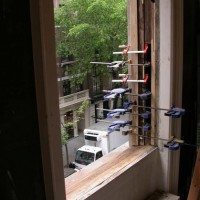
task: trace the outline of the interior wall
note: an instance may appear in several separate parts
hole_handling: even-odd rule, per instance
[[[182,108],[182,100],[183,80],[182,82],[183,76],[183,23],[183,1],[181,0],[175,0],[177,1],[172,1],[172,23],[171,21],[172,27],[172,76],[172,81],[171,85],[172,89],[171,94],[172,92],[171,101],[171,105]],[[179,149],[178,151],[172,151],[170,154],[170,165],[169,167],[171,172],[170,179],[170,189],[169,191],[174,194],[178,194],[178,181],[180,153]],[[170,135],[173,135],[178,138],[181,138],[181,129],[182,117],[178,118],[180,119],[170,119],[171,125],[170,131]]]
[[[164,1],[160,1],[159,4],[160,20],[159,18],[160,28],[160,39],[158,42],[159,44],[158,49],[159,47],[160,58],[158,76],[159,80],[158,81],[158,108],[164,108],[168,109],[171,105],[171,99],[172,77],[172,65],[173,59],[171,54],[172,44],[172,28],[171,24],[172,16],[171,4],[171,0],[166,0]],[[169,191],[170,185],[169,186],[170,180],[170,172],[169,168],[170,158],[170,153],[168,149],[164,147],[164,143],[162,140],[158,140],[158,145],[160,149],[160,154],[162,166],[160,170],[162,174],[163,180],[161,188],[165,191]],[[170,134],[170,118],[165,116],[164,115],[164,111],[158,111],[158,118],[157,122],[158,130],[157,137],[161,138],[168,139]]]

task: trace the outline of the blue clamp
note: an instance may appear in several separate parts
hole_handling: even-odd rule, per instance
[[[112,112],[107,113],[107,118],[109,118],[116,117],[116,118],[120,116],[121,115],[123,115],[127,113],[131,113],[133,111],[130,109],[115,109],[111,111]]]
[[[143,126],[133,126],[137,128],[142,128],[144,132],[146,132],[150,130],[151,129],[151,125],[147,123]]]
[[[146,91],[146,92],[138,95],[142,100],[146,100],[150,98],[151,94],[151,92],[150,91]]]
[[[180,146],[177,142],[173,141],[169,141],[169,142],[166,143],[168,144],[164,144],[164,148],[165,147],[169,148],[169,150],[178,150]]]
[[[165,145],[164,143],[164,147],[170,148],[168,149],[170,150],[178,150],[181,145],[184,145],[184,141],[183,140],[177,139],[173,136],[171,136],[171,138]]]
[[[148,124],[146,124],[142,127],[144,132],[146,132],[150,130],[151,128],[150,124],[146,123]]]
[[[133,124],[132,123],[132,121],[128,120],[129,121],[118,120],[117,121],[113,121],[111,125],[108,127],[108,131],[111,132],[117,130],[119,131],[120,127],[124,127],[125,126]]]
[[[169,116],[173,118],[179,118],[183,115],[185,114],[185,109],[182,108],[172,107],[168,112],[163,115],[168,116]]]
[[[118,88],[114,89],[110,91],[109,90],[109,94],[104,95],[104,101],[108,101],[108,100],[117,98],[117,97],[122,95],[126,93],[130,93],[131,92],[131,88]]]
[[[151,112],[147,111],[143,113],[142,112],[141,117],[144,119],[149,119],[151,116]]]
[[[139,113],[133,113],[133,115],[138,115],[142,117],[144,119],[149,119],[151,116],[151,112],[147,111],[145,112],[137,114]]]
[[[128,102],[124,102],[123,105],[124,109],[126,109],[133,105],[137,105],[137,102],[135,101],[130,101]]]

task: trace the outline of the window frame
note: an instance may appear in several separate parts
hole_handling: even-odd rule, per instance
[[[43,175],[44,179],[46,199],[51,200],[65,200],[66,198],[65,191],[64,176],[62,155],[60,131],[59,104],[58,96],[56,63],[55,46],[55,37],[53,7],[53,1],[45,0],[30,0],[30,10],[32,34],[33,55],[34,67],[35,81],[36,95],[38,118],[42,160],[43,162]]]
[[[55,38],[54,30],[53,7],[53,1],[45,0],[30,0],[32,30],[34,63],[35,75],[35,79],[37,102],[39,126],[41,142],[41,146],[43,165],[46,198],[50,200],[65,200],[64,178],[62,157],[60,135],[58,134],[60,131],[59,114],[58,95],[56,73]],[[172,183],[170,179],[167,188],[171,191],[173,185],[177,180]],[[174,173],[173,167],[172,165],[168,173],[168,177]],[[182,83],[180,79],[177,87],[181,88]],[[169,164],[168,169],[174,159],[172,158]],[[170,27],[171,33],[174,31],[173,27]],[[175,129],[180,129],[180,123]],[[178,94],[177,101],[180,101]],[[175,19],[173,15],[171,21]],[[181,63],[181,59],[177,62]],[[177,160],[176,162],[176,170],[177,168]],[[166,1],[170,3],[170,0]],[[178,54],[178,48],[176,52]],[[179,19],[181,19],[181,15]]]

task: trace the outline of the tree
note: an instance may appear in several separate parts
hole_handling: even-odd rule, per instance
[[[69,165],[68,150],[67,143],[69,136],[69,132],[68,134],[69,128],[70,128],[75,126],[77,122],[78,122],[82,119],[83,119],[84,114],[85,110],[88,106],[89,105],[89,101],[88,100],[84,100],[86,101],[83,101],[79,108],[78,108],[76,112],[77,112],[77,114],[76,118],[73,118],[71,123],[71,121],[67,122],[64,124],[62,124],[61,129],[61,139],[62,145],[66,146],[65,147],[67,159],[67,166]]]
[[[117,59],[117,56],[113,57],[113,51],[117,50],[119,44],[127,44],[127,23],[126,0],[64,0],[61,7],[55,9],[55,21],[56,25],[60,27],[61,36],[57,42],[57,52],[58,56],[63,57],[68,57],[72,55],[78,62],[72,67],[73,71],[69,72],[72,74],[72,82],[78,83],[82,83],[88,73],[90,73],[93,67],[90,63],[92,61],[104,61],[109,62]],[[102,66],[97,68],[98,72],[103,73],[107,68]]]
[[[72,117],[69,121],[64,124],[62,124],[61,131],[61,135],[62,145],[67,144],[67,141],[69,137],[69,132],[68,132],[71,127],[75,127],[78,122],[82,119],[84,119],[84,113],[86,108],[88,108],[89,102],[90,101],[87,100],[83,101],[79,108],[76,110],[77,116],[76,114],[76,118],[74,118]]]

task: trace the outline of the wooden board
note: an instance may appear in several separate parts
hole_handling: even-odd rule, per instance
[[[138,50],[138,20],[137,9],[138,5],[137,4],[137,0],[129,0],[127,5],[128,11],[128,45],[131,45],[131,49],[129,50]],[[138,68],[129,66],[128,71],[129,75],[130,73],[131,75],[130,79],[135,80],[139,79],[138,78]],[[138,64],[138,54],[129,54],[128,59],[131,60],[132,64]],[[131,136],[130,134],[130,146],[134,145],[138,145],[138,138],[136,135],[132,134]],[[132,93],[138,94],[138,84],[132,84],[134,83],[130,84],[129,83],[129,87],[132,89]],[[137,115],[133,115],[132,120],[132,125],[134,126],[138,126],[138,117]],[[138,97],[133,96],[129,96],[130,100],[132,101],[136,100],[138,103]],[[138,113],[138,109],[137,107],[133,107],[133,113]],[[138,134],[138,130],[133,128],[133,132],[137,134]]]
[[[188,198],[188,200],[199,200],[200,198],[200,148],[199,148],[197,157],[195,166],[193,175],[192,180],[190,187]]]
[[[130,148],[128,143],[125,144],[95,162],[89,165],[85,168],[80,171],[73,174],[65,179],[66,197],[68,200],[73,199],[83,199],[89,196],[99,189],[101,188],[114,179],[124,172],[129,168],[156,149],[155,147],[149,146],[132,147]]]

